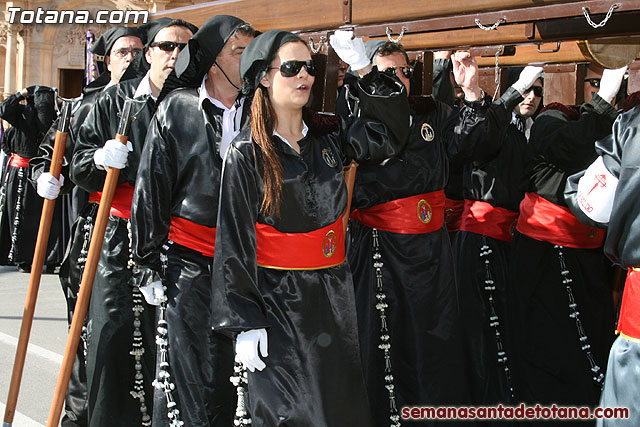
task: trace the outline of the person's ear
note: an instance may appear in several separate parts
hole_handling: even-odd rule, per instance
[[[271,85],[271,83],[266,74],[260,81],[260,84],[265,87],[270,87]]]
[[[145,53],[145,58],[147,62],[147,63],[151,65],[152,62],[151,51],[152,48],[150,47]]]

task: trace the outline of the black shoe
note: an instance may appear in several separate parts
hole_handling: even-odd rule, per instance
[[[25,273],[30,273],[31,269],[31,265],[26,263],[20,263],[22,264],[18,264],[18,272]]]

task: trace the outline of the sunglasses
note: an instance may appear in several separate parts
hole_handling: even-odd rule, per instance
[[[138,48],[122,48],[114,50],[113,49],[113,53],[118,57],[122,58],[126,57],[130,52],[133,58],[134,58],[139,55],[142,51],[142,49]]]
[[[188,43],[182,43],[167,41],[164,41],[160,42],[154,42],[149,45],[151,47],[157,47],[162,50],[166,52],[173,52],[176,47],[181,51],[186,45]]]
[[[600,86],[601,79],[599,78],[586,78],[585,77],[584,82],[588,82],[591,86],[595,88],[599,88]]]
[[[279,69],[282,76],[285,77],[293,77],[298,75],[304,65],[308,74],[315,77],[315,67],[312,60],[302,61],[292,60],[286,61],[281,64],[280,67],[269,67],[269,69]]]
[[[413,67],[409,66],[393,66],[395,67],[391,67],[384,69],[386,70],[382,71],[388,74],[393,75],[394,73],[397,74],[397,70],[400,70],[403,76],[408,79],[411,79],[413,74]]]
[[[537,97],[542,97],[543,95],[543,88],[540,86],[532,86],[524,92],[523,95],[525,98],[533,89],[534,96]]]

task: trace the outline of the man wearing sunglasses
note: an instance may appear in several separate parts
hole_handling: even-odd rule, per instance
[[[410,96],[411,115],[410,132],[406,147],[398,155],[379,164],[358,166],[353,198],[350,226],[350,246],[347,257],[353,273],[361,352],[370,405],[372,409],[376,426],[396,425],[398,414],[389,409],[412,405],[462,405],[468,403],[468,363],[463,350],[452,251],[444,219],[445,203],[444,188],[448,179],[449,163],[462,153],[474,150],[474,136],[470,134],[478,109],[469,108],[464,114],[453,113],[451,107],[431,97]],[[367,41],[364,46],[364,57],[381,71],[398,79],[410,93],[413,70],[401,44],[382,41]],[[480,98],[480,90],[477,86],[477,67],[472,57],[459,58],[455,73],[456,79],[473,100]],[[340,108],[358,115],[358,105],[356,101],[349,108]],[[342,57],[341,46],[334,46],[335,51]],[[381,311],[380,300],[386,303]]]
[[[527,67],[510,73],[512,83],[500,98],[493,102],[485,95],[484,105],[475,102],[473,107],[487,110],[476,124],[476,131],[483,140],[482,148],[462,162],[462,193],[464,201],[460,227],[453,246],[456,257],[456,271],[460,293],[460,308],[464,338],[465,352],[470,355],[472,373],[469,382],[472,404],[479,405],[513,404],[513,392],[511,358],[506,345],[507,324],[506,319],[507,278],[511,251],[512,227],[518,215],[518,207],[524,195],[518,178],[523,173],[528,131],[534,121],[530,118],[540,107],[542,96],[542,67]]]
[[[563,195],[568,177],[578,171],[586,169],[597,157],[595,142],[611,134],[612,125],[618,114],[611,104],[621,85],[626,68],[603,71],[598,91],[579,107],[550,102],[538,115],[531,130],[521,182],[525,195],[519,207],[519,216],[513,241],[508,306],[511,313],[511,343],[515,391],[518,402],[596,407],[600,396],[608,352],[613,341],[614,308],[610,289],[611,267],[602,250],[604,231],[581,222],[569,209]],[[602,185],[612,182],[601,172]],[[592,186],[586,192],[599,193],[599,188]]]
[[[141,286],[156,290],[156,295],[165,294],[166,302],[160,304],[160,316],[165,322],[167,345],[159,349],[161,358],[166,364],[158,374],[160,390],[154,396],[153,426],[172,426],[171,417],[177,415],[188,427],[233,426],[236,392],[229,379],[233,374],[234,346],[229,338],[211,332],[211,311],[216,309],[216,302],[211,300],[211,282],[210,267],[213,262],[221,171],[225,153],[234,137],[246,123],[249,115],[249,106],[238,90],[242,84],[239,71],[240,56],[254,35],[253,27],[236,17],[221,15],[210,19],[197,31],[179,55],[160,95],[162,101],[150,125],[140,161],[132,206],[132,225],[133,255],[140,272]],[[167,370],[175,389],[162,379]],[[172,400],[176,406],[167,410],[167,403]]]
[[[181,20],[161,18],[138,27],[146,44],[144,53],[138,55],[124,73],[119,84],[107,88],[98,98],[80,128],[70,168],[71,179],[79,186],[92,193],[102,190],[108,167],[121,169],[92,292],[87,321],[88,338],[86,367],[87,371],[89,426],[150,426],[153,406],[153,386],[155,367],[155,309],[145,303],[137,285],[130,253],[130,210],[138,164],[149,124],[156,109],[156,98],[173,63],[178,50],[167,52],[150,45],[156,42],[167,42],[185,43],[197,28]],[[134,98],[137,102],[134,106],[127,146],[113,139],[117,131],[123,104],[126,98]],[[92,194],[90,200],[101,200],[98,194]],[[123,52],[130,56],[135,52]]]

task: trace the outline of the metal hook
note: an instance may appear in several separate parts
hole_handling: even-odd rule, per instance
[[[399,43],[405,34],[405,32],[409,29],[405,26],[403,26],[399,35],[397,39],[393,39],[391,35],[391,28],[387,26],[386,29],[386,34],[389,40],[390,41],[394,43]]]
[[[612,5],[611,6],[605,17],[600,23],[596,24],[591,20],[589,13],[590,12],[588,7],[582,7],[582,10],[585,17],[588,23],[594,28],[599,28],[604,26],[610,18],[614,10],[621,7],[623,5],[620,3],[616,3]]]
[[[559,51],[561,46],[561,41],[557,41],[557,47],[553,49],[540,49],[540,48],[543,43],[540,42],[536,43],[538,53],[555,53]]]
[[[486,31],[496,30],[498,26],[507,21],[507,18],[504,16],[497,21],[492,25],[488,27],[481,24],[479,19],[476,18],[475,21],[474,21],[479,28]]]
[[[313,43],[313,39],[310,35],[308,43],[312,53],[314,54],[318,54],[322,48],[322,47],[326,40],[326,36],[320,36],[319,42],[318,43],[317,48],[315,48]]]

